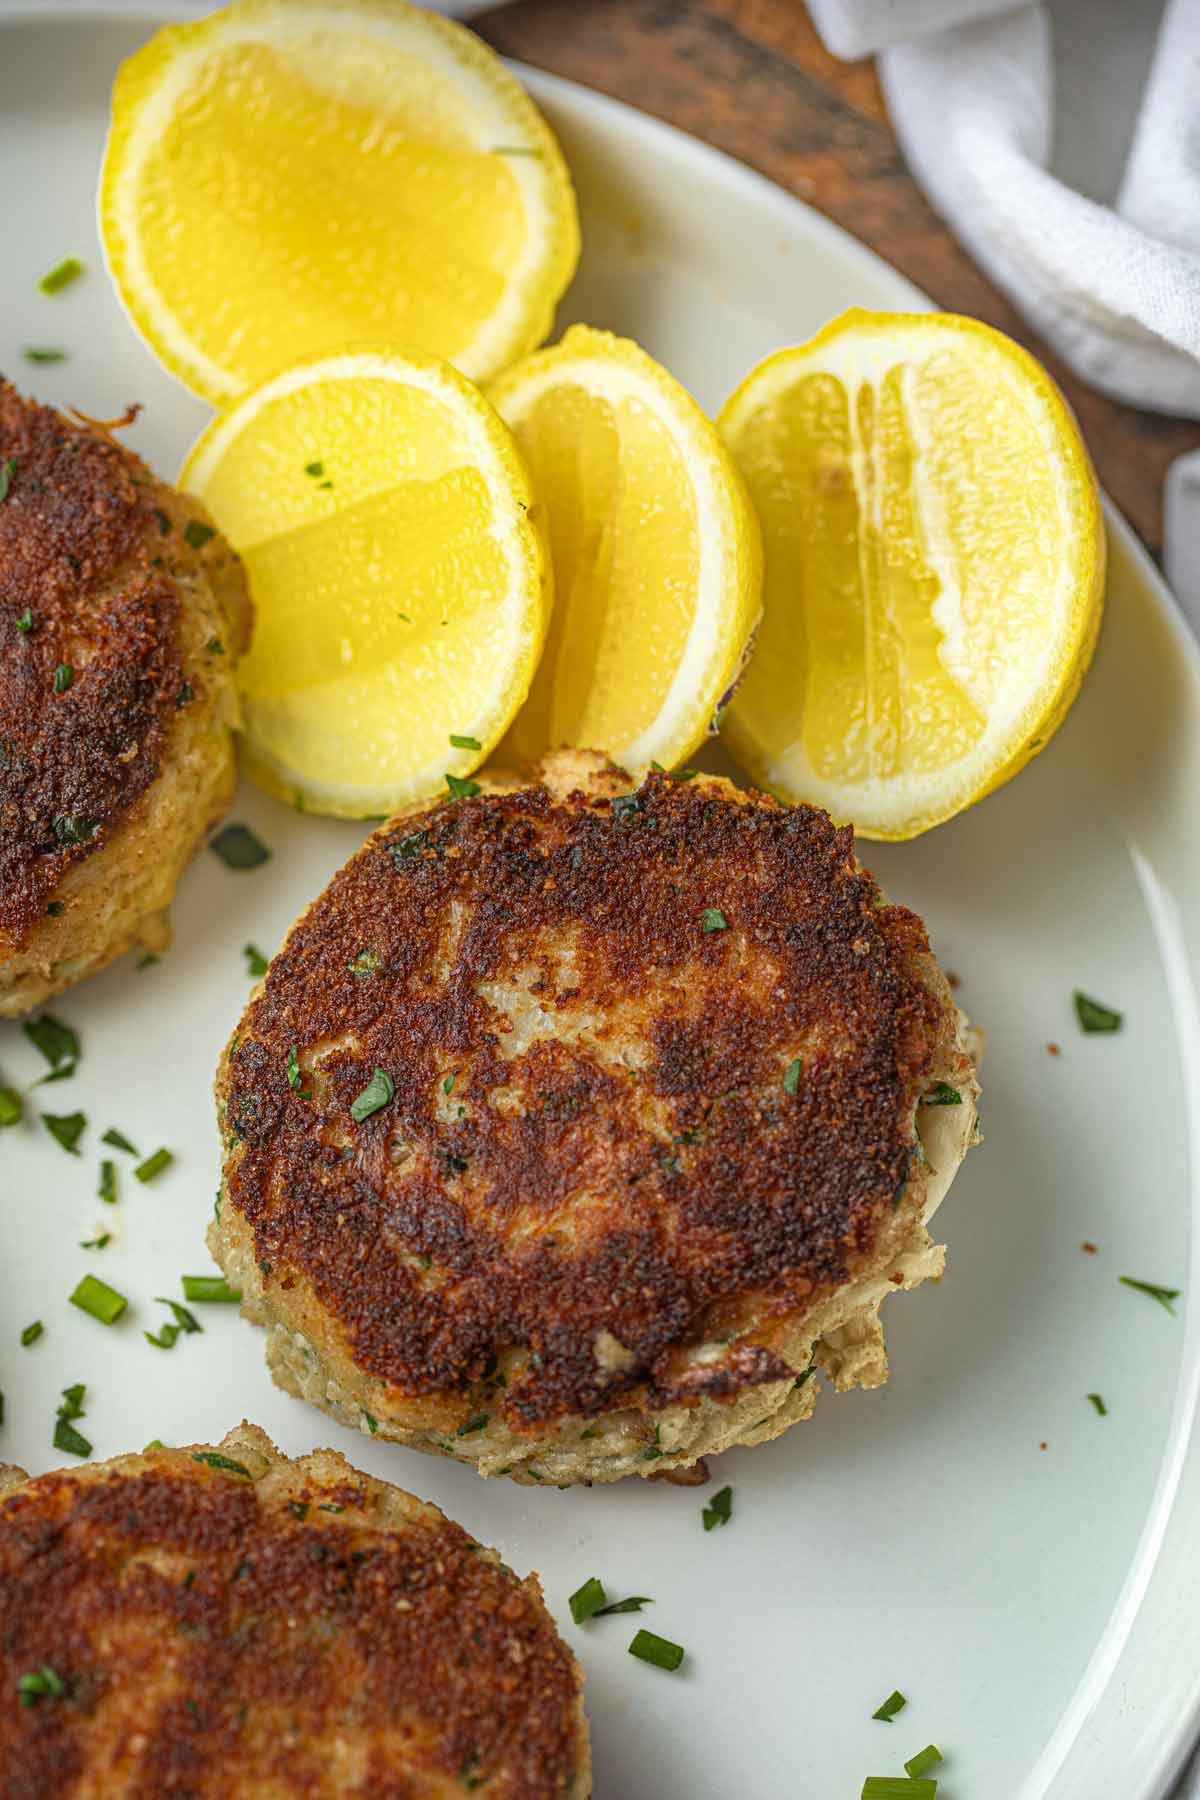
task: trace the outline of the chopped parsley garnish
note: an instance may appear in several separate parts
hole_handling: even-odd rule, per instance
[[[92,1454],[92,1444],[76,1430],[71,1422],[83,1415],[86,1384],[76,1383],[62,1391],[62,1399],[57,1411],[53,1442],[55,1448],[85,1459]]]
[[[232,1289],[223,1276],[195,1275],[183,1275],[181,1280],[185,1298],[195,1303],[240,1303],[242,1296],[240,1291]]]
[[[181,1333],[195,1333],[202,1329],[192,1313],[184,1306],[174,1300],[159,1296],[156,1300],[170,1308],[174,1316],[174,1322],[164,1322],[157,1335],[145,1330],[144,1335],[148,1342],[158,1348],[171,1349]]]
[[[873,1719],[891,1723],[894,1718],[907,1704],[907,1698],[898,1690],[894,1690],[875,1712],[871,1715]]]
[[[936,1800],[938,1782],[933,1779],[911,1779],[907,1777],[867,1777],[861,1791],[860,1800]]]
[[[324,466],[323,462],[318,460],[307,463],[304,467],[304,472],[309,476],[313,478],[320,478],[324,476]]]
[[[1181,1290],[1150,1283],[1126,1276],[1117,1277],[1120,1283],[1154,1298],[1170,1313],[1174,1314],[1173,1302],[1180,1296]]]
[[[644,1605],[654,1603],[651,1597],[641,1596],[631,1596],[619,1601],[609,1603],[597,1609],[592,1616],[601,1617],[613,1615],[639,1612]]]
[[[60,814],[53,819],[53,830],[57,842],[64,847],[75,846],[88,842],[95,834],[99,821],[90,819],[80,814]]]
[[[458,1438],[483,1430],[489,1422],[489,1414],[483,1413],[470,1418],[456,1430],[455,1435]]]
[[[596,1615],[606,1603],[607,1597],[603,1585],[598,1578],[592,1577],[585,1581],[569,1598],[568,1603],[574,1623],[579,1624]]]
[[[629,1646],[629,1654],[667,1671],[676,1671],[684,1660],[685,1652],[683,1647],[642,1628],[636,1634]]]
[[[270,859],[271,852],[247,825],[235,822],[224,827],[209,840],[209,847],[225,864],[227,868],[236,871],[247,871],[258,867]]]
[[[480,784],[472,780],[459,778],[447,771],[445,778],[451,798],[470,798],[479,794],[482,790]]]
[[[79,1247],[86,1249],[102,1249],[112,1240],[111,1232],[103,1231],[90,1240],[82,1240]]]
[[[51,1666],[43,1665],[38,1669],[24,1674],[18,1678],[17,1688],[22,1706],[34,1706],[42,1698],[59,1698],[67,1691],[63,1680]]]
[[[942,1753],[935,1745],[930,1744],[906,1761],[904,1765],[907,1774],[912,1778],[919,1778],[943,1760]]]
[[[192,1452],[192,1460],[209,1465],[215,1469],[235,1474],[252,1479],[250,1471],[241,1463],[216,1451]]]
[[[1079,1025],[1086,1034],[1118,1032],[1123,1023],[1123,1014],[1114,1010],[1076,990],[1073,996],[1074,1005]]]
[[[76,1112],[69,1115],[54,1115],[43,1113],[39,1116],[47,1129],[64,1150],[75,1155],[81,1154],[78,1147],[79,1140],[86,1126],[86,1116],[81,1112]]]
[[[303,1078],[299,1063],[297,1046],[293,1044],[289,1049],[286,1068],[288,1086],[295,1090],[300,1089]]]
[[[794,1095],[797,1091],[800,1077],[803,1067],[803,1059],[797,1056],[788,1065],[783,1078],[783,1090],[790,1095]]]
[[[97,1193],[100,1200],[109,1204],[115,1204],[117,1200],[116,1165],[111,1159],[103,1159],[100,1164],[100,1169]]]
[[[144,1184],[152,1180],[174,1162],[174,1153],[164,1147],[160,1147],[135,1167],[133,1172],[136,1179]]]
[[[195,549],[200,549],[210,541],[215,535],[215,528],[195,518],[188,521],[184,529],[184,539],[189,546]]]
[[[258,978],[266,974],[268,967],[268,958],[253,943],[248,943],[243,946],[242,953],[246,960],[247,972],[251,977]]]
[[[360,977],[373,973],[380,965],[380,954],[374,949],[369,947],[360,951],[348,965],[351,972]]]
[[[35,1320],[24,1328],[20,1334],[20,1342],[23,1347],[29,1347],[40,1338],[44,1331],[43,1321]]]
[[[962,1093],[950,1084],[939,1080],[921,1099],[919,1104],[928,1106],[962,1105]]]
[[[476,751],[481,751],[483,747],[481,742],[473,736],[462,734],[450,733],[449,740],[452,747]]]
[[[21,1120],[23,1113],[23,1104],[19,1093],[15,1090],[7,1088],[0,1088],[0,1128],[12,1126]]]
[[[26,346],[22,352],[25,359],[36,364],[49,364],[58,363],[66,360],[66,352],[59,348]]]
[[[381,1068],[376,1068],[369,1082],[352,1103],[350,1110],[352,1118],[359,1123],[389,1103],[394,1095],[394,1083],[389,1074]]]
[[[12,479],[17,467],[17,459],[8,457],[0,466],[0,503],[8,497]],[[26,625],[22,625],[19,619],[17,628],[24,631],[30,628]],[[28,608],[24,616],[28,615]]]
[[[727,1524],[731,1518],[732,1500],[732,1487],[726,1486],[715,1495],[710,1504],[704,1507],[702,1514],[703,1525],[706,1532]]]
[[[140,972],[158,964],[161,959],[158,955],[152,952],[147,952],[140,956],[135,966],[135,971]]]
[[[1103,1397],[1097,1393],[1088,1393],[1087,1398],[1099,1416],[1107,1416],[1108,1409]]]
[[[27,606],[16,620],[16,630],[25,635],[33,629],[33,617],[31,609]]]
[[[376,1435],[378,1430],[378,1421],[376,1417],[363,1409],[362,1417],[372,1435]]]
[[[72,666],[64,663],[57,666],[54,671],[52,681],[53,690],[57,695],[68,691],[73,683],[74,673]]]
[[[79,1282],[69,1297],[71,1303],[106,1326],[111,1326],[121,1317],[128,1305],[126,1297],[93,1275],[87,1273]]]
[[[22,1023],[22,1031],[53,1069],[57,1069],[66,1062],[75,1063],[80,1055],[80,1040],[74,1030],[48,1014],[44,1014],[40,1018]]]
[[[139,1154],[135,1146],[116,1128],[109,1128],[104,1132],[101,1142],[135,1156]]]
[[[702,931],[706,933],[717,931],[723,931],[727,929],[727,920],[722,910],[714,907],[709,907],[702,910],[699,916]]]
[[[447,1097],[452,1093],[456,1078],[456,1072],[452,1072],[442,1081],[442,1091]]]
[[[38,285],[41,292],[47,295],[57,293],[77,280],[84,272],[84,266],[81,260],[73,255],[65,258],[47,272],[39,281]]]

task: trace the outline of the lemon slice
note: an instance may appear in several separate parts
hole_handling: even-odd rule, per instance
[[[432,358],[358,350],[299,365],[245,396],[207,427],[185,461],[179,485],[200,496],[244,562],[256,615],[252,647],[239,666],[249,773],[268,791],[311,810],[354,817],[378,815],[446,792],[445,776],[466,777],[498,741],[528,692],[551,608],[550,571],[524,467],[509,433],[477,389],[449,365]]]
[[[869,838],[908,838],[951,816],[1013,776],[1058,728],[1078,690],[1096,643],[1102,605],[1105,547],[1096,479],[1072,415],[1050,377],[1021,347],[978,321],[950,315],[872,313],[855,309],[835,320],[805,346],[781,351],[757,365],[727,402],[718,422],[756,501],[766,542],[765,615],[755,654],[727,718],[728,748],[756,781],[787,800],[818,803]]]
[[[292,362],[355,345],[397,344],[439,354],[482,381],[544,340],[578,257],[578,222],[570,181],[556,141],[532,102],[490,49],[465,28],[395,0],[240,0],[200,21],[163,28],[118,70],[100,189],[100,226],[110,273],[132,321],[167,367],[195,391],[219,406]]]
[[[608,333],[576,325],[555,348],[538,353],[505,373],[488,392],[516,436],[547,514],[557,597],[545,651],[531,694],[505,745],[510,756],[529,762],[553,747],[572,746],[604,751],[634,773],[655,762],[670,768],[692,752],[710,729],[738,675],[761,608],[761,541],[743,485],[713,426],[686,392],[638,346]]]

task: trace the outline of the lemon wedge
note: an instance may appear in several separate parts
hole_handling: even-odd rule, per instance
[[[1046,371],[1015,342],[975,320],[951,315],[873,313],[855,309],[836,319],[807,344],[773,354],[755,368],[727,401],[718,423],[760,511],[765,543],[765,615],[757,649],[725,724],[729,750],[758,783],[788,800],[817,803],[870,838],[907,839],[950,817],[1017,773],[1059,727],[1081,684],[1096,642],[1102,608],[1105,545],[1096,479],[1071,413]]]
[[[529,690],[551,606],[550,571],[527,475],[509,432],[477,389],[448,364],[429,357],[357,350],[296,366],[237,401],[205,430],[185,460],[179,484],[202,499],[244,562],[255,613],[252,647],[239,666],[249,773],[267,790],[308,810],[352,817],[375,816],[446,793],[446,777],[466,778],[498,741]]]
[[[504,750],[522,763],[563,745],[604,751],[635,774],[655,762],[669,768],[689,756],[710,729],[738,675],[761,610],[761,545],[758,527],[740,479],[714,428],[684,389],[635,343],[578,325],[554,348],[540,352],[505,372],[488,394],[515,434],[546,512],[557,600],[541,665]]]
[[[219,406],[289,364],[351,345],[400,344],[440,355],[480,381],[543,341],[578,258],[578,223],[571,183],[557,143],[535,106],[494,53],[465,28],[397,0],[239,0],[200,21],[163,28],[118,70],[100,186],[100,228],[110,274],[134,324],[167,367],[196,392]]]

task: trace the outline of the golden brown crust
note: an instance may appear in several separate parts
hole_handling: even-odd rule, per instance
[[[432,1797],[478,1788],[507,1800],[587,1794],[588,1755],[578,1667],[554,1630],[534,1578],[524,1583],[438,1510],[359,1473],[331,1451],[289,1465],[254,1427],[242,1427],[219,1448],[154,1452],[35,1479],[0,1498],[0,1787],[7,1796],[106,1797],[310,1796]],[[18,1705],[19,1678],[45,1665],[53,1669],[65,1692]]]
[[[188,544],[183,532],[199,515],[194,503],[163,510],[160,487],[142,463],[104,428],[72,423],[51,408],[36,406],[0,380],[0,465],[13,465],[0,511],[0,954],[17,952],[30,939],[67,870],[97,852],[163,768],[176,718],[201,699],[195,672],[185,680],[180,598],[173,573],[198,563],[205,546]]]
[[[529,1433],[559,1417],[735,1394],[794,1374],[775,1346],[794,1314],[848,1279],[870,1252],[907,1174],[914,1140],[913,1112],[940,1040],[954,1024],[921,974],[928,946],[919,919],[882,899],[854,858],[853,837],[816,810],[738,796],[723,782],[676,783],[652,774],[632,800],[577,793],[564,802],[540,786],[449,803],[376,833],[295,927],[239,1028],[222,1086],[229,1154],[223,1204],[248,1221],[271,1314],[330,1344],[395,1398],[425,1396],[463,1408],[501,1357],[507,1382],[489,1401],[512,1429]],[[394,1099],[357,1124],[349,1109],[378,1066],[394,1081]],[[727,928],[704,930],[705,909],[719,909]],[[804,1066],[792,1093],[784,1079],[795,1058]]]

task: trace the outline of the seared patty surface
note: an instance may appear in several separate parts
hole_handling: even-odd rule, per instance
[[[49,1800],[154,1800],[171,1795],[227,1800],[460,1795],[474,1787],[509,1800],[587,1795],[589,1762],[579,1671],[545,1609],[535,1577],[523,1582],[436,1508],[362,1474],[330,1450],[289,1463],[254,1426],[241,1426],[218,1447],[160,1449],[19,1482],[0,1501],[0,1792]],[[18,1704],[20,1678],[47,1669],[56,1687]]]
[[[914,914],[887,903],[854,858],[853,835],[811,807],[786,808],[707,776],[684,782],[653,774],[634,794],[626,777],[565,758],[537,785],[457,799],[379,830],[296,924],[237,1031],[217,1086],[228,1153],[214,1252],[247,1291],[251,1313],[318,1365],[311,1384],[298,1364],[276,1376],[326,1404],[339,1384],[385,1427],[426,1427],[436,1446],[467,1454],[480,1420],[526,1441],[630,1407],[646,1415],[794,1381],[796,1323],[922,1222],[922,1180],[911,1181],[917,1100],[951,1066],[960,1073],[973,1122],[973,1068],[956,1039],[957,1015]],[[377,1110],[355,1106],[376,1072]]]
[[[130,946],[145,920],[161,910],[197,837],[223,808],[232,787],[233,666],[248,634],[249,613],[240,567],[198,506],[160,483],[106,428],[72,422],[51,408],[36,406],[0,380],[0,467],[7,490],[0,504],[0,1011],[20,1010]],[[156,806],[155,784],[169,771],[177,776],[171,805]],[[87,887],[82,866],[98,860],[104,903]],[[129,878],[126,904],[114,901],[109,877],[122,869]],[[155,842],[141,846],[135,831],[153,818]],[[135,865],[141,850],[153,870]]]

